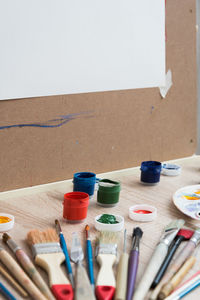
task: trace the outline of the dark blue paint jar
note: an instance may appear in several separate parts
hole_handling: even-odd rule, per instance
[[[78,172],[80,173],[75,173],[73,179],[73,191],[85,192],[86,193],[90,195],[88,196],[92,196],[94,193],[94,192],[96,181],[96,174],[91,172]]]
[[[146,161],[142,162],[140,170],[141,170],[141,182],[149,185],[153,185],[157,184],[160,180],[160,175],[162,167],[162,165],[160,162],[154,161]]]

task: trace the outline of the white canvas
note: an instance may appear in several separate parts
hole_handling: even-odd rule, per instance
[[[0,0],[0,100],[7,99],[41,96],[127,89],[163,86],[165,81],[165,5],[164,0],[53,0]]]

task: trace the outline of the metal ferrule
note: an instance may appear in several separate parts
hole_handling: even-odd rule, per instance
[[[62,234],[62,230],[61,229],[60,224],[57,223],[55,226],[56,230],[58,235]]]
[[[163,243],[167,245],[168,246],[169,246],[175,237],[179,229],[175,228],[177,229],[172,229],[165,232],[160,241],[160,243]]]
[[[133,239],[132,250],[134,250],[139,251],[140,237],[138,236],[134,236]]]
[[[6,242],[9,247],[14,253],[18,250],[22,248],[20,247],[16,244],[14,240],[10,239],[8,239],[7,242]]]
[[[99,254],[110,254],[117,255],[117,244],[101,244],[97,246],[96,249],[96,257]]]
[[[32,250],[33,254],[34,257],[39,254],[55,253],[62,252],[63,252],[61,248],[59,243],[43,243],[39,244],[36,244],[32,246]]]
[[[193,235],[190,240],[190,241],[194,242],[196,246],[200,243],[200,231],[198,230],[199,231],[195,231]]]

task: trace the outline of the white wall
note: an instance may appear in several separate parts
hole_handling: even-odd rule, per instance
[[[0,100],[7,99],[64,94],[127,89],[160,86],[165,83],[165,11],[164,0],[142,0],[136,1],[128,0],[30,0],[0,0]]]

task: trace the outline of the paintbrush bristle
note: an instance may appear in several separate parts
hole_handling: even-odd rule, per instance
[[[4,233],[2,237],[3,241],[3,242],[7,243],[8,240],[12,238],[6,233]]]
[[[86,231],[89,231],[90,229],[89,225],[86,225],[85,228]]]
[[[119,238],[119,233],[117,232],[101,231],[99,235],[98,242],[96,250],[96,254],[110,254],[117,255],[117,246]]]
[[[49,228],[44,231],[43,232],[36,229],[29,231],[27,235],[27,240],[29,245],[33,245],[43,243],[57,243],[59,242],[59,238],[54,228]]]
[[[139,236],[137,237],[142,238],[143,232],[139,227],[135,227],[137,228],[134,228],[132,237],[133,236],[134,237],[135,236]]]
[[[101,230],[99,237],[99,244],[117,244],[119,239],[119,234],[118,232],[102,231]]]
[[[172,221],[165,227],[165,231],[169,231],[173,229],[177,229],[182,227],[184,225],[185,221],[182,219],[177,219]]]

